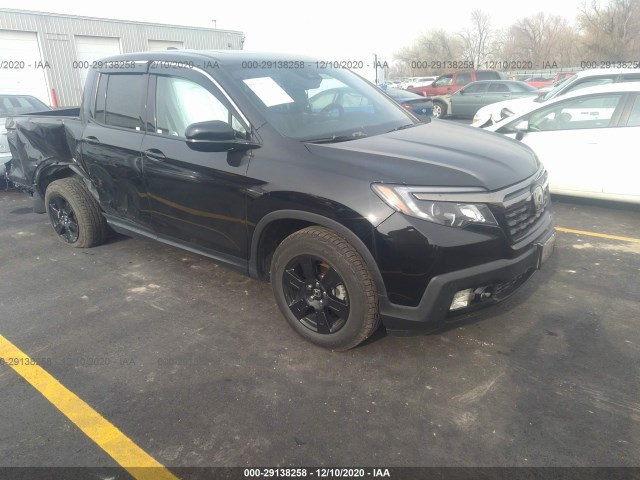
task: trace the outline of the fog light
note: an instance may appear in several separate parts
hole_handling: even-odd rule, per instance
[[[468,307],[474,297],[474,289],[466,289],[457,292],[454,296],[449,310],[456,310]]]

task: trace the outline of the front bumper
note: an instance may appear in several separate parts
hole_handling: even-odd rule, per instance
[[[462,314],[466,314],[487,306],[495,304],[508,298],[524,284],[550,255],[555,241],[555,230],[551,228],[522,254],[512,259],[501,259],[472,267],[439,275],[431,279],[418,305],[414,307],[395,304],[390,302],[385,298],[380,299],[381,320],[389,333],[401,335],[413,332],[437,330],[443,327],[447,322]],[[491,293],[490,297],[480,300],[461,310],[451,311],[450,307],[455,293],[462,290],[486,286]]]

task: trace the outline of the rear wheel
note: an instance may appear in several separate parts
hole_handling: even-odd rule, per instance
[[[345,350],[355,347],[371,335],[379,326],[377,291],[370,273],[364,261],[351,244],[331,230],[321,227],[309,227],[287,237],[277,248],[272,260],[271,273],[272,286],[278,306],[293,329],[307,340],[323,347],[338,350]]]
[[[45,205],[51,224],[61,240],[72,247],[85,248],[96,246],[104,242],[107,232],[107,226],[98,204],[84,185],[81,180],[74,178],[64,178],[53,182],[48,186],[45,195]]]

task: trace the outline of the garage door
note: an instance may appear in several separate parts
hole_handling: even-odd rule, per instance
[[[9,94],[20,94],[31,95],[48,104],[50,103],[49,91],[45,71],[42,67],[38,68],[38,62],[42,61],[36,33],[5,30],[0,30],[0,48],[2,64],[0,70],[0,93]]]
[[[179,50],[184,49],[184,43],[180,41],[151,40],[148,40],[148,45],[149,51],[163,51],[171,49],[177,49]]]
[[[121,52],[119,38],[90,36],[75,36],[76,58],[79,66],[85,66],[90,65],[95,61],[108,56],[120,54]],[[79,68],[81,84],[83,87],[88,73],[88,68]]]

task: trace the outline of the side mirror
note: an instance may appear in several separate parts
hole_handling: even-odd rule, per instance
[[[188,141],[198,141],[221,142],[232,140],[235,138],[235,132],[228,123],[219,120],[194,123],[188,126],[185,132],[185,136]]]
[[[453,94],[457,93],[459,95],[463,95],[465,94],[464,89],[461,89],[459,90]]]
[[[205,152],[219,152],[242,151],[261,147],[260,145],[236,138],[235,132],[229,124],[218,120],[213,121],[209,121],[194,123],[188,126],[185,132],[186,142],[190,149]]]
[[[500,113],[501,119],[503,119],[513,115],[513,112],[507,108],[503,108]]]
[[[516,132],[516,137],[514,137],[518,140],[522,140],[522,139],[529,130],[529,124],[528,120],[524,120],[519,123],[514,127]]]

